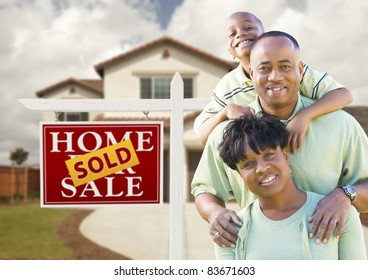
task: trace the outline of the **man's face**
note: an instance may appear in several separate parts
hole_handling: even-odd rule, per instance
[[[249,59],[249,55],[250,47],[254,40],[258,37],[263,33],[263,27],[259,21],[251,14],[242,12],[238,12],[233,14],[227,21],[227,28],[226,32],[228,43],[228,49],[231,55],[240,59],[244,58]]]
[[[297,50],[289,39],[285,37],[267,37],[258,42],[252,50],[250,57],[250,73],[255,89],[258,93],[263,110],[271,114],[275,114],[279,117],[284,117],[283,114],[292,113],[295,107],[298,98],[298,94],[303,68],[303,64],[300,60],[299,50]]]

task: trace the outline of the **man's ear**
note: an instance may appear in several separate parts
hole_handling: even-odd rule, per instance
[[[285,147],[282,151],[283,154],[286,160],[289,162],[289,159],[288,155],[289,155],[288,151],[288,147]]]
[[[253,77],[253,71],[251,66],[250,65],[248,69],[251,80]]]
[[[304,68],[304,64],[301,60],[298,65],[299,71],[301,76],[302,76]]]

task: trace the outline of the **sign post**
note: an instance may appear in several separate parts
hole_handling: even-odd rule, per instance
[[[184,96],[183,85],[183,81],[178,73],[173,78],[171,82],[171,93],[172,106],[170,124],[170,201],[170,213],[175,213],[175,215],[170,214],[170,250],[169,255],[171,260],[178,260],[182,259],[183,251],[183,192],[183,155],[184,151],[183,144],[183,110],[184,112],[183,103]],[[179,163],[175,169],[172,164],[172,163]]]

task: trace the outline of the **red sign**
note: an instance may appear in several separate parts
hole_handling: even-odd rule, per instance
[[[77,122],[50,122],[41,124],[41,206],[50,207],[59,207],[88,205],[145,204],[162,204],[163,132],[162,122]]]

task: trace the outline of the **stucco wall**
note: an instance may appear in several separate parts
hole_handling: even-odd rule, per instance
[[[229,71],[226,68],[215,65],[202,58],[190,55],[172,46],[160,46],[130,58],[123,62],[106,68],[104,76],[105,92],[105,98],[121,98],[136,99],[140,97],[140,78],[150,76],[172,76],[178,71],[182,77],[194,77],[194,97],[209,97],[213,89],[221,77]],[[162,55],[166,49],[169,53],[169,57],[165,58]]]
[[[86,99],[84,98],[91,99],[101,99],[101,96],[93,92],[76,85],[67,85],[67,86],[60,88],[49,94],[47,96],[48,99]],[[56,117],[54,112],[44,112],[43,115],[43,121],[55,121]],[[89,117],[90,120],[92,120],[99,114],[95,112],[94,112],[90,112]]]

